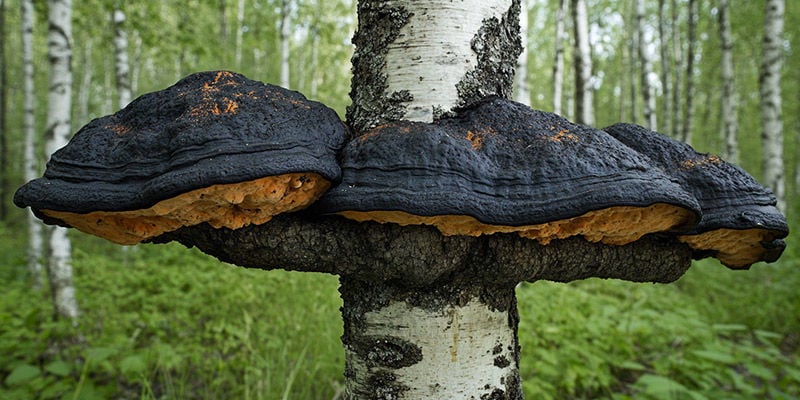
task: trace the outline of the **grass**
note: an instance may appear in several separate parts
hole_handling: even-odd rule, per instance
[[[339,338],[342,332],[337,278],[327,275],[251,270],[225,265],[201,253],[175,245],[147,245],[125,252],[100,240],[76,234],[74,250],[75,279],[82,313],[78,328],[54,319],[47,292],[33,292],[24,278],[23,241],[9,229],[0,229],[0,277],[4,288],[0,293],[0,399],[219,399],[335,399],[343,392],[343,352]],[[635,284],[617,281],[589,280],[567,284],[540,282],[522,285],[518,290],[520,314],[521,372],[527,398],[701,399],[798,398],[800,394],[800,368],[796,365],[800,332],[800,280],[791,254],[780,265],[758,266],[747,272],[730,272],[712,261],[698,263],[684,278],[672,285]]]

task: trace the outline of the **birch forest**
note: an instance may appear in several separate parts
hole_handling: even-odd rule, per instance
[[[344,394],[342,327],[337,277],[235,268],[176,244],[120,247],[74,231],[44,225],[28,210],[19,209],[11,202],[16,188],[41,175],[49,156],[90,120],[116,112],[140,95],[166,88],[194,71],[227,70],[293,90],[333,108],[343,120],[348,106],[357,5],[355,0],[192,0],[181,1],[61,0],[0,0],[0,283],[0,398],[17,399],[339,399]],[[516,69],[513,100],[597,128],[624,121],[648,127],[741,166],[774,192],[793,230],[800,220],[800,0],[522,0],[523,52]],[[800,399],[800,257],[794,230],[782,259],[774,264],[757,264],[748,271],[730,271],[713,260],[700,260],[683,278],[671,285],[643,285],[594,279],[568,284],[547,282],[525,283],[518,287],[523,388],[528,399],[703,399]]]

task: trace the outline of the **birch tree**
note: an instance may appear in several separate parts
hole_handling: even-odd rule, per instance
[[[660,69],[660,78],[662,89],[662,97],[661,108],[662,122],[664,126],[663,132],[671,132],[671,115],[672,113],[670,97],[671,91],[669,48],[668,39],[666,29],[667,20],[666,15],[666,0],[658,0],[658,24],[659,46],[661,68]]]
[[[672,86],[672,99],[670,99],[672,104],[671,123],[671,135],[675,138],[680,138],[682,132],[681,123],[681,118],[683,102],[683,93],[681,89],[683,84],[682,69],[678,66],[682,65],[683,54],[681,43],[679,39],[678,30],[679,9],[677,0],[671,0],[671,35],[673,68],[674,72],[674,78]]]
[[[528,65],[527,61],[528,55],[528,43],[527,39],[528,33],[528,15],[527,0],[521,0],[520,23],[521,41],[522,51],[517,62],[516,81],[515,100],[520,103],[530,106],[530,92],[528,82],[528,72],[527,74]]]
[[[783,150],[783,133],[782,110],[781,81],[784,19],[785,5],[784,0],[767,0],[764,26],[763,51],[759,83],[761,104],[760,109],[762,128],[762,168],[764,184],[774,192],[778,200],[778,208],[785,213],[785,192]]]
[[[237,68],[240,68],[242,64],[242,46],[244,30],[245,5],[245,0],[238,0],[237,5],[237,15],[236,22],[237,20],[235,39],[235,53],[234,57]]]
[[[694,100],[695,96],[694,81],[694,66],[696,46],[696,36],[698,12],[697,0],[689,0],[688,9],[688,36],[687,40],[688,44],[686,59],[685,84],[685,104],[683,110],[683,115],[682,128],[680,140],[691,145],[692,139],[692,133],[694,114]]]
[[[564,42],[566,18],[566,14],[567,0],[559,0],[559,5],[556,17],[555,52],[555,57],[553,71],[553,112],[560,115],[562,114],[562,107],[564,80]]]
[[[8,125],[7,116],[8,112],[7,108],[8,102],[8,62],[6,52],[6,47],[7,37],[5,24],[6,18],[6,6],[5,1],[0,0],[0,221],[5,221],[7,216],[7,209],[6,200],[9,191],[8,172],[8,159],[9,155],[8,146],[8,134],[7,129]]]
[[[72,72],[71,66],[72,48],[72,0],[49,0],[48,54],[50,62],[50,67],[45,150],[49,156],[67,143],[71,130],[70,124]],[[56,315],[75,320],[79,313],[72,280],[71,247],[65,227],[49,228],[47,269]]]
[[[645,15],[645,0],[636,0],[635,9],[635,18],[637,30],[637,43],[640,66],[641,89],[643,98],[643,108],[645,124],[650,130],[657,130],[655,92],[653,86],[650,81],[650,77],[653,72],[651,59],[647,48],[646,37],[646,29],[644,21]]]
[[[22,75],[23,97],[24,175],[26,181],[31,181],[39,176],[36,152],[34,71],[33,52],[33,44],[34,12],[33,0],[21,0],[21,45],[23,77]],[[38,290],[43,287],[41,262],[43,252],[42,225],[29,208],[27,211],[28,231],[27,264],[33,287]]]
[[[721,106],[722,112],[722,137],[725,143],[724,155],[728,162],[737,163],[739,162],[737,133],[738,129],[737,116],[737,102],[734,79],[733,43],[731,35],[730,10],[730,4],[729,0],[719,0],[718,9],[718,17],[722,56],[720,70],[721,74],[722,86]]]
[[[114,39],[113,39],[115,55],[115,72],[117,93],[118,101],[117,108],[121,109],[125,107],[131,100],[132,95],[131,91],[130,68],[128,53],[128,39],[125,27],[126,16],[124,11],[121,6],[122,2],[117,2],[113,13]]]
[[[290,22],[291,0],[282,0],[281,3],[280,13],[279,32],[281,57],[280,68],[280,85],[285,88],[290,88]]]
[[[574,29],[574,57],[575,79],[575,121],[579,123],[592,126],[595,122],[593,104],[592,62],[589,38],[588,16],[586,4],[585,0],[572,0],[571,5],[572,16],[574,21],[573,25]]]

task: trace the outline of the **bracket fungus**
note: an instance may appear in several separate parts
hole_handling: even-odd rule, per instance
[[[729,268],[746,268],[755,262],[764,261],[771,262],[778,259],[785,247],[784,241],[789,229],[785,218],[776,207],[776,198],[770,190],[762,186],[744,170],[713,155],[697,153],[691,146],[640,126],[631,124],[616,124],[603,129],[611,135],[651,160],[696,197],[702,209],[702,219],[695,227],[679,235],[679,239],[692,247],[695,258],[716,257]]]
[[[458,112],[456,116],[429,123],[401,121],[381,125],[360,135],[346,145],[342,155],[343,182],[326,193],[312,208],[320,213],[335,213],[354,220],[397,223],[402,225],[423,224],[434,225],[445,235],[478,235],[514,232],[542,243],[579,235],[590,241],[619,245],[630,243],[649,233],[684,229],[699,220],[700,209],[695,199],[660,170],[603,131],[572,123],[554,114],[533,110],[521,104],[495,97]]]
[[[14,200],[19,207],[30,206],[38,216],[49,223],[70,226],[121,244],[133,244],[185,226],[207,222],[215,227],[237,228],[266,222],[274,215],[304,208],[317,199],[341,175],[335,156],[348,131],[334,111],[295,92],[249,79],[226,70],[193,74],[164,90],[143,95],[115,114],[94,120],[79,130],[66,146],[54,153],[42,178],[31,181],[16,192]]]

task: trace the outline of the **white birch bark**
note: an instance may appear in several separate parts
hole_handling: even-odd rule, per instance
[[[783,150],[783,132],[781,82],[781,71],[783,63],[783,39],[785,4],[784,0],[767,0],[764,27],[763,52],[760,76],[761,120],[762,124],[762,167],[764,184],[774,192],[778,200],[778,208],[785,213],[785,192]]]
[[[118,100],[117,108],[121,109],[128,105],[131,100],[131,91],[130,68],[128,53],[128,39],[125,24],[126,17],[124,11],[120,8],[113,10],[114,39],[113,39],[115,54],[115,71]]]
[[[34,9],[32,0],[21,0],[21,26],[23,82],[23,121],[24,143],[24,173],[25,181],[30,181],[39,177],[38,162],[36,155],[35,110],[35,96],[33,50]],[[42,230],[42,224],[34,215],[32,211],[27,209],[28,231],[27,264],[33,287],[38,290],[43,287],[42,264],[43,249]]]
[[[317,76],[318,72],[320,36],[319,30],[315,25],[311,30],[312,39],[311,44],[310,76],[310,84],[309,93],[311,98],[316,98],[318,90],[318,80]]]
[[[684,115],[682,125],[681,140],[688,144],[692,143],[693,122],[695,113],[694,106],[695,93],[694,92],[694,67],[696,47],[696,36],[698,13],[698,7],[697,0],[689,0],[688,9],[689,9],[688,20],[688,47],[686,57],[685,85],[686,89],[684,97],[685,98]]]
[[[512,0],[465,0],[457,3],[447,0],[404,0],[386,2],[403,6],[411,15],[409,22],[402,27],[398,37],[388,48],[385,71],[388,83],[388,92],[407,92],[413,99],[406,103],[405,120],[432,122],[438,112],[446,113],[457,107],[459,97],[457,85],[467,73],[477,68],[478,60],[470,41],[476,36],[484,21],[491,18],[501,20],[511,5]]]
[[[237,68],[241,68],[242,62],[242,48],[244,28],[245,6],[245,0],[238,0],[237,7],[237,23],[235,41],[235,64]]]
[[[660,77],[662,89],[662,96],[661,109],[662,121],[664,125],[663,132],[672,133],[672,107],[671,97],[672,83],[670,77],[669,43],[666,28],[667,21],[666,12],[666,0],[658,0],[658,23],[660,59],[661,66]]]
[[[652,130],[657,130],[657,123],[655,93],[653,86],[650,81],[650,77],[653,72],[651,58],[647,49],[645,26],[644,22],[645,14],[645,0],[636,0],[635,9],[635,15],[637,30],[637,43],[640,66],[641,89],[643,97],[643,110],[645,122],[645,126]]]
[[[553,113],[561,115],[562,113],[564,78],[564,50],[565,32],[566,16],[567,0],[559,0],[559,7],[557,11],[556,18],[555,57],[553,71]]]
[[[80,82],[78,86],[77,103],[78,112],[77,115],[81,121],[87,121],[89,118],[89,105],[92,94],[93,70],[93,42],[91,39],[87,39],[82,45],[82,73]]]
[[[722,112],[722,137],[725,143],[724,157],[731,163],[738,163],[738,144],[737,133],[738,129],[737,114],[737,95],[735,91],[734,78],[733,43],[731,35],[730,10],[730,4],[729,0],[719,0],[718,9],[718,16],[720,28],[720,35],[722,50],[721,64],[722,92],[721,104]]]
[[[530,90],[528,82],[528,75],[527,71],[528,67],[527,59],[528,55],[528,43],[527,39],[528,35],[528,15],[527,0],[521,0],[520,5],[521,9],[520,14],[520,25],[522,53],[520,54],[516,71],[516,81],[515,100],[520,103],[530,106]]]
[[[576,95],[575,96],[575,121],[582,124],[589,125],[595,125],[595,119],[593,105],[593,96],[592,67],[591,50],[589,40],[588,13],[585,0],[573,0],[571,5],[574,24],[575,37],[574,42],[575,46],[574,53]]]
[[[674,76],[672,87],[672,129],[671,134],[673,138],[679,139],[682,131],[681,124],[683,101],[683,78],[681,66],[683,62],[683,52],[678,33],[679,32],[678,25],[679,10],[677,0],[671,0],[671,26],[672,28],[671,33],[672,53]]]
[[[290,27],[290,8],[291,4],[290,0],[282,0],[281,5],[280,14],[279,32],[281,53],[280,74],[280,78],[281,86],[285,88],[290,88]]]
[[[50,61],[50,69],[47,116],[47,140],[45,144],[45,152],[49,155],[66,144],[70,133],[71,88],[72,80],[71,60],[72,54],[72,5],[71,0],[49,0],[48,54]],[[78,317],[78,308],[72,281],[71,247],[66,228],[56,227],[49,229],[49,253],[47,267],[56,315],[74,320]]]
[[[639,124],[639,94],[637,81],[636,77],[639,70],[639,59],[638,55],[639,41],[638,33],[639,29],[637,25],[638,21],[636,17],[636,2],[629,4],[633,6],[629,13],[631,24],[633,27],[632,32],[625,32],[625,35],[630,37],[627,43],[627,54],[628,62],[625,63],[629,80],[629,88],[628,86],[630,101],[629,107],[630,109],[630,123]]]

